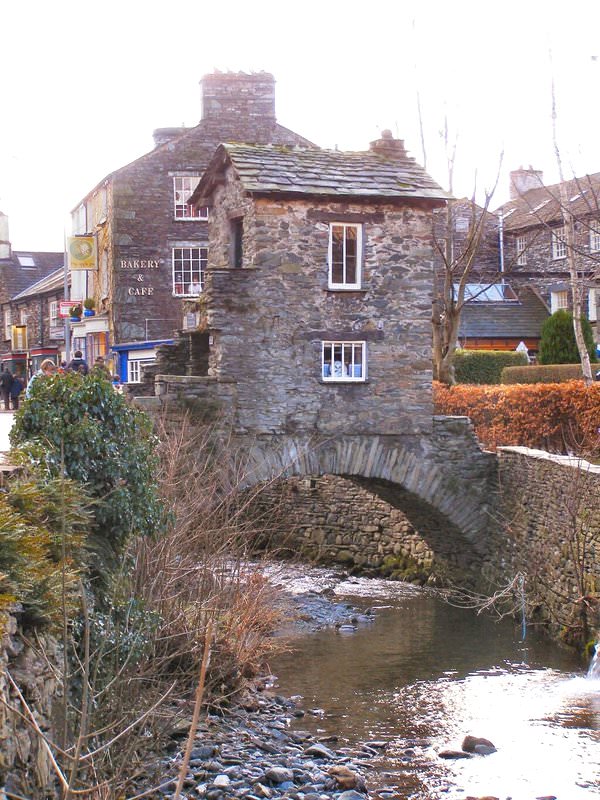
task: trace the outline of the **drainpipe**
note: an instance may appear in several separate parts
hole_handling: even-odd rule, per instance
[[[499,269],[500,273],[504,274],[504,253],[503,230],[503,217],[502,210],[498,210],[498,226],[499,248]]]

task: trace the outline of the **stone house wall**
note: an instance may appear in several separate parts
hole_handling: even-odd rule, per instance
[[[275,81],[269,73],[243,74],[218,74],[206,76],[202,81],[204,99],[202,121],[194,128],[161,129],[155,132],[155,149],[109,175],[79,204],[87,209],[81,216],[83,228],[78,233],[95,230],[99,232],[99,270],[97,275],[88,275],[88,288],[109,315],[109,330],[112,344],[170,338],[181,327],[184,313],[182,298],[173,296],[172,265],[172,248],[178,246],[204,246],[208,240],[208,222],[197,219],[179,219],[174,217],[173,176],[201,176],[217,146],[224,141],[312,145],[307,140],[278,124],[275,117]]]
[[[430,312],[433,252],[430,209],[424,204],[358,203],[308,199],[250,198],[243,196],[235,176],[228,170],[226,184],[215,189],[209,247],[210,259],[205,300],[207,328],[212,341],[209,357],[209,375],[238,381],[239,403],[244,412],[244,427],[256,433],[288,433],[296,431],[411,434],[429,431],[432,425]],[[328,289],[328,223],[318,216],[325,212],[353,215],[364,224],[363,288],[358,291],[332,291]],[[321,374],[321,341],[366,341],[368,381],[349,384],[324,383]],[[243,216],[244,250],[242,270],[230,267],[231,219]]]

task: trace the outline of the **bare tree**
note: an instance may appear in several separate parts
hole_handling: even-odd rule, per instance
[[[498,183],[501,159],[493,187],[485,191],[482,207],[475,202],[476,183],[470,200],[449,201],[444,210],[434,217],[434,245],[437,257],[434,278],[432,313],[433,337],[433,371],[435,380],[450,385],[455,383],[453,357],[458,341],[461,314],[466,302],[474,297],[467,289],[468,284],[472,283],[474,273],[483,274],[477,260],[488,255],[484,251],[490,247],[490,228],[494,230],[494,242],[497,241],[497,222],[488,209]],[[452,195],[456,148],[456,140],[450,145],[447,120],[442,135],[445,143],[448,174],[448,190]],[[502,278],[502,272],[493,273],[487,268],[485,281],[475,295],[480,294]],[[459,219],[462,224],[462,231],[457,231]]]

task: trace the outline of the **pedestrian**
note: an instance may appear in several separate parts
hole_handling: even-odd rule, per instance
[[[70,361],[67,367],[68,371],[78,372],[84,375],[88,375],[88,367],[87,362],[83,359],[82,350],[76,350],[74,354],[74,358]]]
[[[10,391],[10,395],[12,403],[12,410],[19,410],[19,403],[20,395],[23,390],[24,386],[24,382],[20,376],[15,374],[13,377],[13,379]]]
[[[104,375],[104,377],[110,378],[111,376],[109,371],[102,356],[97,356],[94,362],[93,371],[97,373],[100,373]]]
[[[3,367],[0,373],[0,391],[4,406],[4,410],[10,410],[10,390],[12,385],[13,379],[12,373]]]
[[[123,390],[119,375],[115,373],[112,377],[112,384],[114,389],[116,393],[122,394]]]
[[[57,367],[55,363],[52,359],[45,359],[41,362],[40,369],[35,373],[34,373],[28,382],[25,395],[29,398],[32,386],[37,379],[41,377],[51,377],[55,375],[57,371]]]

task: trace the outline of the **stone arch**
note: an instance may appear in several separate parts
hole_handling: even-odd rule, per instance
[[[270,437],[257,437],[248,445],[241,444],[244,463],[242,486],[247,487],[281,478],[332,475],[382,480],[402,487],[445,516],[468,538],[476,549],[483,551],[482,532],[488,522],[487,509],[481,498],[481,493],[470,492],[470,486],[464,487],[450,468],[444,468],[443,460],[436,460],[433,454],[403,437],[381,436],[351,436],[323,438],[278,435]]]

